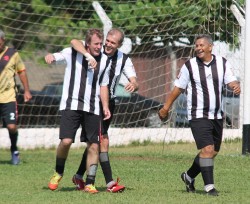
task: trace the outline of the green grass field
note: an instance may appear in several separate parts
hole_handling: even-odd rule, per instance
[[[205,195],[203,191],[203,182],[200,174],[196,180],[196,185],[197,192],[194,194],[190,194],[185,191],[185,187],[180,178],[180,174],[190,166],[194,157],[197,153],[195,144],[184,143],[172,144],[154,144],[147,142],[140,144],[136,142],[128,146],[120,147],[114,147],[110,149],[110,156],[114,177],[120,176],[122,185],[123,184],[127,187],[123,193],[113,194],[105,192],[105,183],[100,167],[98,170],[96,181],[96,186],[100,193],[92,195],[82,192],[76,191],[71,181],[73,175],[77,169],[81,158],[82,149],[71,149],[67,162],[64,176],[60,183],[59,187],[55,192],[51,191],[47,188],[47,184],[53,172],[55,164],[55,149],[47,150],[42,149],[32,150],[21,150],[22,163],[17,166],[9,165],[10,154],[8,150],[0,150],[0,203],[5,203],[9,204],[13,203],[20,204],[28,203],[37,204],[57,203],[61,204],[72,203],[99,203],[97,204],[110,203],[180,203],[250,203],[250,182],[249,157],[241,155],[242,144],[240,140],[223,143],[221,150],[215,161],[215,184],[220,194],[218,198]]]

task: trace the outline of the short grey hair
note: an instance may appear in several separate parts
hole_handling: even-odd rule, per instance
[[[0,38],[4,40],[5,38],[5,34],[0,28]]]
[[[213,45],[213,41],[212,37],[208,34],[200,34],[196,36],[195,41],[195,42],[199,39],[205,38],[209,43],[209,44]]]
[[[108,34],[112,35],[116,33],[120,33],[120,37],[121,36],[119,40],[119,43],[122,44],[124,40],[125,35],[122,29],[118,28],[112,28],[112,29],[108,31],[107,35],[110,35]]]

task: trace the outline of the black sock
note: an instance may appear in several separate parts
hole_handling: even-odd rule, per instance
[[[88,151],[87,150],[87,148],[86,148],[83,154],[81,162],[79,167],[76,173],[77,174],[83,176],[86,171],[86,168],[87,154]]]
[[[9,131],[10,143],[11,141],[11,147],[10,148],[11,152],[18,151],[17,144],[18,135],[18,131],[14,133],[10,133]]]
[[[199,163],[200,163],[201,173],[203,178],[204,184],[204,185],[213,184],[214,184],[213,172],[214,166],[213,161],[215,161],[211,158],[200,158]]]
[[[99,157],[100,161],[100,164],[105,178],[106,184],[107,184],[113,180],[112,176],[112,172],[110,163],[109,159],[108,152],[101,152]]]
[[[89,171],[86,179],[86,185],[92,184],[93,186],[95,182],[95,179],[98,165],[97,164],[94,164],[90,165]]]
[[[63,175],[65,166],[66,159],[64,158],[60,158],[56,157],[56,165],[55,169],[57,173]]]
[[[192,177],[190,178],[195,178],[201,171],[199,163],[199,153],[195,158],[192,165],[187,172],[188,176]]]

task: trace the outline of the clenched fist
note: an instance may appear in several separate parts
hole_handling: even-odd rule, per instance
[[[167,118],[168,114],[168,110],[167,110],[163,108],[161,108],[158,113],[160,119],[163,120]]]

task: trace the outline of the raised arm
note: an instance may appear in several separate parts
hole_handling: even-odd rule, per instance
[[[85,48],[83,41],[75,39],[72,39],[70,43],[73,48],[78,52],[84,55],[88,61],[89,64],[92,68],[96,68],[97,64],[96,60],[94,58],[91,54],[89,54]]]

